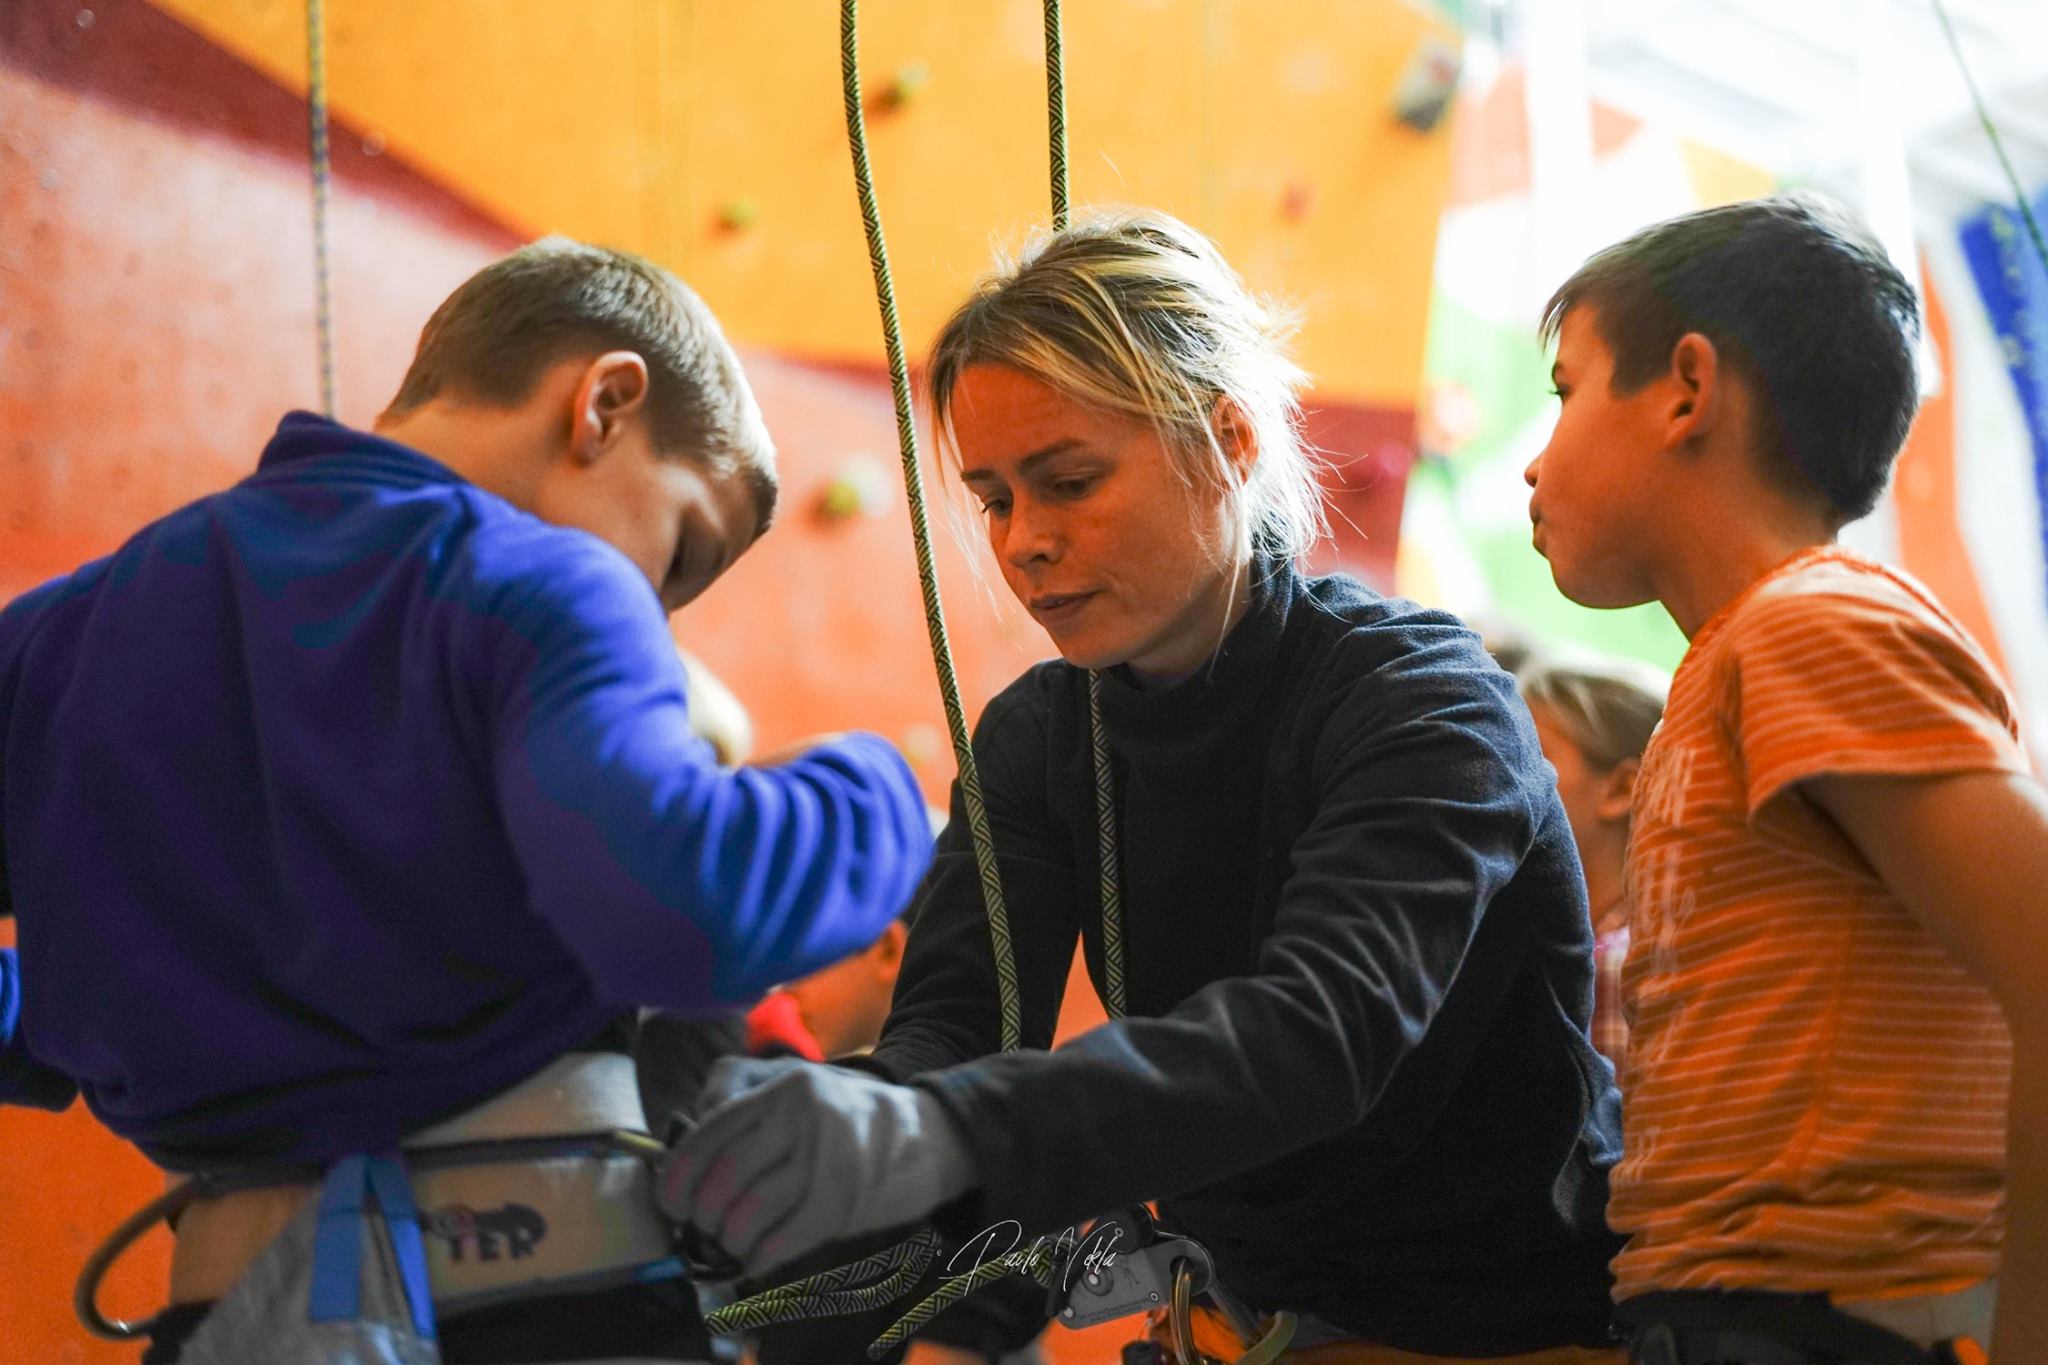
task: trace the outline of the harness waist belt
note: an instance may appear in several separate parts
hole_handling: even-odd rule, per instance
[[[619,1053],[576,1053],[559,1059],[505,1092],[405,1140],[427,1249],[430,1285],[444,1316],[500,1301],[600,1287],[633,1278],[673,1275],[671,1230],[653,1204],[653,1172],[643,1157],[605,1149],[597,1138],[607,1132],[645,1133],[632,1060]],[[244,1189],[196,1200],[178,1218],[170,1297],[175,1304],[221,1298],[305,1202],[319,1193],[316,1183]],[[588,1150],[567,1149],[538,1140],[580,1136],[594,1139]]]

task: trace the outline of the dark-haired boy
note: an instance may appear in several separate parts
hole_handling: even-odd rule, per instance
[[[302,412],[286,416],[250,478],[148,526],[112,555],[19,597],[0,615],[0,911],[19,916],[19,965],[0,957],[0,1065],[0,1097],[65,1104],[81,1090],[97,1116],[169,1170],[347,1171],[344,1155],[640,1128],[628,1029],[636,1006],[692,1011],[739,1004],[869,942],[895,918],[930,859],[921,792],[895,750],[874,736],[844,737],[772,767],[724,769],[688,727],[684,675],[665,618],[714,582],[767,527],[776,495],[772,447],[735,355],[703,302],[665,271],[629,255],[553,238],[505,256],[460,287],[431,317],[401,391],[369,435]],[[638,1159],[501,1154],[487,1164],[427,1173],[417,1185],[433,1292],[476,1308],[442,1324],[449,1360],[702,1358],[694,1314]],[[311,1197],[299,1174],[185,1208],[151,1365],[175,1359],[187,1337],[206,1359],[302,1359],[295,1347],[212,1309]],[[304,1297],[284,1306],[283,1331],[307,1322]]]
[[[1610,1221],[1630,1239],[1614,1264],[1619,1313],[1643,1362],[1962,1359],[1988,1341],[2000,1363],[2048,1361],[2048,917],[2030,912],[2048,878],[2048,796],[2029,774],[2008,700],[1983,652],[1918,583],[1835,545],[1838,530],[1873,509],[1916,409],[1917,305],[1909,285],[1866,234],[1823,200],[1794,195],[1717,208],[1660,224],[1590,258],[1547,306],[1562,407],[1551,442],[1528,470],[1535,541],[1565,594],[1591,607],[1663,602],[1692,642],[1638,779],[1628,871],[1636,915],[1625,981],[1632,1035],[1624,1159],[1614,1173]]]

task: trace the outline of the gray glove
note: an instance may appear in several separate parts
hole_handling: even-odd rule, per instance
[[[698,1128],[676,1141],[663,1172],[657,1201],[669,1219],[696,1227],[742,1263],[751,1279],[837,1240],[914,1221],[979,1183],[966,1141],[934,1097],[916,1088],[890,1084],[864,1074],[796,1059],[725,1059],[718,1062],[705,1081]]]

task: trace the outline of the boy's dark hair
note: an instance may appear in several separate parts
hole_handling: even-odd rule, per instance
[[[1756,395],[1756,444],[1770,468],[1793,486],[1820,493],[1844,524],[1874,509],[1917,409],[1918,391],[1914,354],[1920,326],[1916,294],[1876,241],[1838,204],[1800,192],[1708,209],[1654,225],[1592,256],[1553,295],[1543,311],[1542,336],[1553,342],[1569,310],[1589,306],[1614,360],[1612,387],[1618,394],[1636,390],[1666,370],[1676,343],[1688,332],[1705,336]]]
[[[665,454],[699,459],[723,473],[738,473],[751,483],[762,529],[772,517],[777,492],[772,450],[738,359],[706,304],[674,275],[640,256],[552,235],[509,253],[472,276],[438,307],[423,329],[414,359],[386,413],[395,417],[449,392],[492,405],[513,406],[527,397],[545,369],[578,353],[629,349],[645,359],[649,376],[647,413],[654,444]]]

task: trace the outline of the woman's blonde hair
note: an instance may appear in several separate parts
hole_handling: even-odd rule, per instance
[[[1152,422],[1183,480],[1222,489],[1236,512],[1240,553],[1292,559],[1306,552],[1327,530],[1315,458],[1301,439],[1298,393],[1308,378],[1284,353],[1292,319],[1251,293],[1206,237],[1164,213],[1098,214],[1035,240],[1013,261],[1001,261],[948,320],[933,347],[929,370],[930,399],[943,441],[954,444],[949,408],[960,376],[971,364],[997,364],[1023,372],[1087,405]],[[1256,459],[1241,485],[1217,434],[1218,407],[1226,401],[1234,407],[1256,442]]]
[[[1527,704],[1545,707],[1592,768],[1606,773],[1627,760],[1640,759],[1663,716],[1668,680],[1654,668],[1624,660],[1574,659],[1569,662],[1538,660],[1527,663],[1518,675],[1518,685]]]

